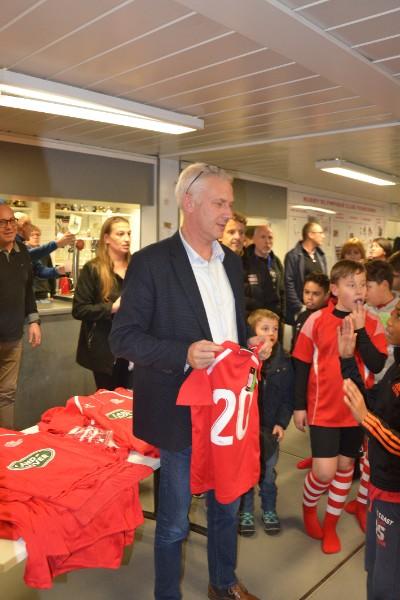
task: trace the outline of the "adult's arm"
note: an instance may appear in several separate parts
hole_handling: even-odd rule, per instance
[[[284,276],[286,296],[286,311],[293,316],[301,310],[303,306],[301,299],[298,297],[295,284],[298,277],[298,263],[294,259],[290,252],[286,254],[284,264]]]
[[[276,256],[275,256],[277,267],[278,272],[279,270],[278,288],[278,292],[280,300],[282,315],[286,315],[286,297],[285,288],[284,269],[283,265],[280,259]]]
[[[163,295],[163,290],[158,282],[161,266],[152,271],[152,265],[146,258],[146,253],[140,253],[133,256],[128,269],[121,298],[121,305],[113,320],[112,331],[109,339],[111,350],[114,356],[122,357],[143,367],[152,367],[158,370],[169,371],[181,374],[185,366],[190,342],[181,341],[174,338],[172,333],[169,339],[157,337],[157,332],[153,330],[154,317],[157,311],[164,308],[165,318],[168,320],[167,295]]]
[[[379,373],[383,369],[388,355],[379,351],[373,343],[364,327],[354,331],[357,333],[356,343],[356,347],[366,367],[373,373]]]
[[[284,376],[282,377],[280,393],[280,403],[276,421],[278,425],[279,425],[286,429],[293,414],[295,404],[294,369],[289,359],[287,368],[284,372]]]
[[[52,279],[57,278],[60,276],[56,268],[43,265],[40,261],[32,261],[33,272],[34,276],[38,277],[42,279]]]
[[[46,256],[57,249],[57,244],[54,240],[50,242],[37,247],[31,248],[27,248],[32,261],[37,261]]]
[[[102,319],[111,319],[112,315],[112,302],[108,302],[98,301],[101,296],[100,287],[100,280],[94,268],[87,263],[83,267],[77,283],[73,299],[72,314],[75,319],[89,321],[96,321]]]
[[[25,317],[28,324],[37,323],[40,321],[33,289],[33,279],[32,266],[30,262],[28,257],[26,257],[28,273],[28,277],[26,282],[25,295]]]

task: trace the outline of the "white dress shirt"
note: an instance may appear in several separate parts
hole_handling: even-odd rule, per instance
[[[210,260],[203,259],[187,242],[180,231],[181,239],[186,251],[198,286],[205,310],[213,341],[218,344],[228,340],[234,342],[238,342],[238,337],[235,305],[235,301],[231,286],[224,267],[223,262],[225,254],[219,242],[215,240],[212,244],[212,254]]]

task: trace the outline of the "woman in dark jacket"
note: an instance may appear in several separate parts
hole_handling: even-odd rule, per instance
[[[129,379],[128,362],[124,359],[113,357],[107,340],[111,329],[113,315],[118,311],[120,304],[120,298],[123,282],[130,259],[130,225],[128,220],[122,217],[111,217],[105,221],[102,227],[96,258],[85,264],[80,274],[75,290],[72,313],[74,318],[82,321],[76,357],[78,364],[93,371],[94,378],[97,388],[112,389],[119,386],[129,387]]]

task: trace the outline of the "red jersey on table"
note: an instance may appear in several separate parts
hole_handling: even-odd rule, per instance
[[[345,427],[358,425],[344,402],[343,385],[337,343],[337,328],[341,326],[343,320],[334,314],[335,305],[331,302],[327,307],[313,313],[308,318],[300,331],[293,353],[293,357],[311,365],[308,382],[307,397],[307,418],[310,425],[330,427]],[[367,312],[365,326],[366,331],[374,346],[382,353],[387,354],[387,345],[383,326],[375,316]],[[374,384],[374,375],[367,369],[358,351],[355,351],[355,358],[362,378],[367,388]]]
[[[119,446],[136,451],[146,456],[159,457],[159,452],[155,447],[133,435],[133,392],[122,388],[118,388],[114,391],[100,390],[89,396],[73,396],[67,402],[65,407],[57,407],[50,409],[43,414],[39,427],[41,431],[46,430],[55,433],[69,433],[74,434],[74,427],[96,426],[104,431],[113,431],[112,439]]]
[[[192,433],[191,483],[192,493],[201,493],[213,488],[217,500],[222,503],[232,502],[246,492],[258,482],[260,471],[259,446],[259,418],[257,400],[257,388],[260,363],[257,357],[251,351],[241,348],[237,343],[223,342],[224,349],[207,369],[194,369],[180,388],[177,405],[191,405]]]

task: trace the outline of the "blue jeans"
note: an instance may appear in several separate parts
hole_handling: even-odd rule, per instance
[[[191,502],[190,475],[191,447],[181,451],[160,450],[161,467],[160,474],[159,500],[155,539],[155,600],[180,600],[182,596],[180,590],[182,545],[189,532],[188,514]],[[235,571],[237,552],[237,515],[240,499],[228,504],[220,504],[215,498],[213,491],[207,492],[208,557],[209,581],[215,588],[226,589],[237,582]]]
[[[275,481],[277,477],[275,467],[278,461],[279,455],[279,444],[274,453],[267,459],[265,461],[262,469],[262,473],[259,486],[260,486],[260,492],[262,510],[265,512],[276,510],[277,492],[277,487]],[[251,488],[248,492],[243,495],[241,499],[240,511],[252,513],[254,512],[254,488]]]

